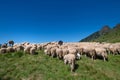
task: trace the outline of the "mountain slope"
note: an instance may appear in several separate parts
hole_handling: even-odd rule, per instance
[[[120,42],[120,24],[117,25],[111,30],[106,34],[103,35],[96,39],[94,39],[94,41],[105,42],[114,42],[112,43],[116,42]]]
[[[100,37],[99,31],[98,31],[94,33],[85,38],[80,41],[81,42],[86,42],[93,41],[93,40],[98,38],[99,37]]]
[[[85,38],[80,41],[81,42],[86,42],[93,41],[97,39],[101,36],[106,34],[112,29],[110,27],[106,25],[107,26],[104,26],[101,30],[97,31]]]

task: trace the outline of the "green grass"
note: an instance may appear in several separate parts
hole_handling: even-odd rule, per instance
[[[0,80],[120,80],[120,55],[116,55],[116,56],[109,55],[109,61],[107,62],[103,62],[103,60],[97,60],[93,61],[89,58],[87,58],[83,56],[81,60],[77,60],[76,65],[77,66],[75,72],[72,72],[71,74],[69,66],[64,64],[62,60],[58,60],[57,58],[53,58],[48,56],[43,53],[43,51],[39,51],[38,55],[34,55],[24,54],[23,52],[13,53],[4,54],[0,54]]]

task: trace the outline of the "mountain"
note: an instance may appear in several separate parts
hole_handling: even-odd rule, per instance
[[[109,32],[111,29],[108,25],[104,25],[106,26],[103,26],[101,30],[99,32],[100,35],[103,35]]]
[[[93,33],[87,37],[81,40],[80,42],[86,42],[93,41],[98,38],[102,35],[103,35],[109,32],[111,29],[108,25],[106,25],[102,27],[102,29]]]
[[[116,42],[120,42],[120,24],[117,24],[116,26],[111,29],[110,27],[106,25],[107,26],[105,26],[100,30],[96,32],[95,32],[87,37],[81,40],[80,42],[90,42],[94,41],[99,42],[114,42],[112,43]]]
[[[93,41],[93,40],[98,38],[99,36],[100,38],[100,34],[99,31],[97,31],[87,37],[81,40],[80,42],[86,42]]]

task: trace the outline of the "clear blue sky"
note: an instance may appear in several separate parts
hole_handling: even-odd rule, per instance
[[[101,27],[105,25],[114,26],[118,23],[120,23],[120,0],[0,0],[0,43],[3,43],[9,40],[13,40],[16,42],[21,42],[25,41],[34,42],[45,42],[62,40],[66,42],[74,42],[78,41],[83,38],[84,38],[90,34],[100,29],[101,29]]]

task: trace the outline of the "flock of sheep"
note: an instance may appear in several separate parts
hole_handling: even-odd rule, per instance
[[[11,46],[9,46],[6,44],[2,44],[0,47],[0,52],[1,54],[14,52],[23,51],[25,52],[23,53],[33,54],[31,55],[36,54],[37,50],[44,50],[44,54],[48,55],[52,57],[56,57],[61,60],[65,60],[64,61],[65,64],[69,64],[71,69],[71,71],[72,73],[75,69],[75,64],[77,59],[81,59],[81,58],[84,54],[86,57],[90,57],[93,61],[94,60],[98,58],[99,59],[103,59],[103,61],[108,61],[108,55],[111,54],[115,55],[120,54],[120,43],[107,43],[91,42],[84,42],[68,43],[63,43],[62,41],[56,42],[52,42],[37,44],[32,44],[28,42],[26,42],[18,44],[14,44],[14,40],[13,42],[12,40],[7,43]]]

